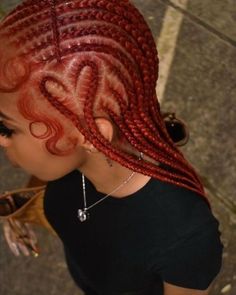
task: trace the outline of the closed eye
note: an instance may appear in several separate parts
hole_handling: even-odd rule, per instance
[[[0,135],[5,136],[9,138],[14,134],[14,130],[12,129],[8,129],[10,128],[6,127],[2,121],[0,121]]]

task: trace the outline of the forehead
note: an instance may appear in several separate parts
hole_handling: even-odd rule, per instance
[[[5,119],[9,119],[19,120],[23,119],[23,118],[20,114],[17,107],[17,100],[18,96],[17,93],[1,93],[0,91],[0,118]]]
[[[13,119],[10,117],[8,116],[10,115],[4,114],[4,113],[0,111],[0,120],[4,119],[9,120]]]

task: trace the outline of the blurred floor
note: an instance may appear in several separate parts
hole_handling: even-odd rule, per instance
[[[142,11],[151,27],[161,53],[160,59],[163,60],[169,46],[173,46],[172,57],[166,80],[166,86],[163,93],[162,102],[163,109],[176,111],[178,115],[186,121],[189,126],[191,134],[190,143],[183,149],[186,156],[194,165],[204,180],[213,209],[221,224],[222,238],[225,245],[224,260],[222,270],[211,291],[211,295],[229,294],[227,295],[236,295],[236,197],[235,193],[236,163],[236,141],[235,137],[236,115],[236,85],[235,81],[236,71],[236,9],[235,0],[135,0],[134,2]],[[9,252],[1,234],[0,239],[0,293],[6,295],[27,295],[80,294],[67,273],[60,242],[40,229],[39,233],[42,249],[42,254],[38,259],[26,258],[14,258]],[[28,176],[9,167],[0,151],[0,190],[18,187],[25,183]],[[173,17],[170,31],[175,30],[175,19],[180,14],[182,21],[178,32],[177,41],[167,46],[169,40],[159,37],[167,20],[166,15],[171,8]],[[0,14],[13,7],[18,1],[0,0]]]

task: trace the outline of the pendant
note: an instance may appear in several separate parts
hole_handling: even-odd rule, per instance
[[[80,222],[84,222],[89,218],[89,214],[86,209],[79,209],[78,212],[78,217],[80,221]]]

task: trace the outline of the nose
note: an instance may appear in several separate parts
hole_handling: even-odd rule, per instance
[[[7,148],[10,144],[10,139],[5,136],[0,134],[0,147]]]

